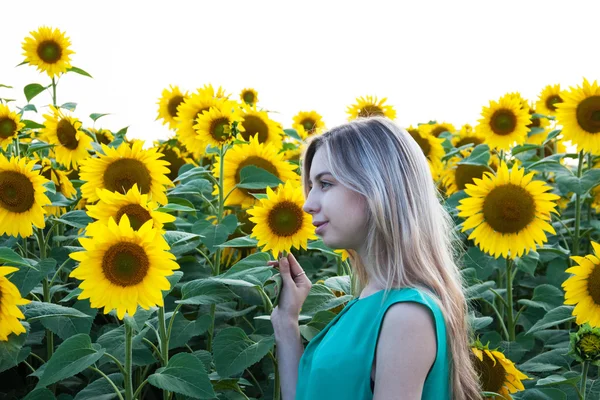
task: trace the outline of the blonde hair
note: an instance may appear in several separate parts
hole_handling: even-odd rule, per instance
[[[437,302],[445,318],[451,360],[450,364],[452,398],[458,400],[481,399],[480,386],[470,347],[472,333],[467,317],[469,307],[464,292],[464,282],[455,261],[457,246],[452,244],[456,239],[451,218],[439,201],[440,197],[432,179],[427,161],[420,148],[407,132],[386,118],[375,117],[355,120],[336,127],[321,135],[312,138],[303,155],[303,185],[307,196],[310,167],[316,151],[320,148],[325,149],[331,173],[341,184],[363,196],[366,200],[368,217],[367,253],[375,257],[368,274],[356,252],[350,251],[355,278],[353,288],[356,297],[367,284],[370,276],[380,284],[386,286],[386,296],[392,287],[411,287],[424,290]]]

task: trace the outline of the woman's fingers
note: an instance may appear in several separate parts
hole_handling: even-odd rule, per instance
[[[295,285],[295,283],[292,277],[290,270],[290,265],[287,259],[285,257],[280,259],[279,264],[279,268],[280,274],[282,278],[284,286],[288,286]]]

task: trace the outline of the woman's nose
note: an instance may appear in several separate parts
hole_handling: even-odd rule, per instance
[[[309,214],[313,214],[317,212],[318,211],[318,207],[317,203],[314,198],[315,197],[311,195],[310,191],[309,194],[303,206],[303,210],[307,213]]]

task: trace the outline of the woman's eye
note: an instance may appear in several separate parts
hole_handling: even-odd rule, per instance
[[[322,181],[321,184],[321,188],[323,189],[329,186],[331,186],[331,183],[326,182]]]

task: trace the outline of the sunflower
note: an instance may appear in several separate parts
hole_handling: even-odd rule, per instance
[[[73,198],[78,194],[72,183],[68,177],[66,172],[52,167],[51,159],[43,157],[36,161],[42,166],[39,172],[42,176],[48,180],[53,182],[57,191],[69,199]],[[62,214],[66,211],[65,207],[46,205],[44,207],[48,214],[58,216]]]
[[[0,104],[0,146],[5,152],[7,148],[17,136],[19,132],[25,125],[24,123],[21,123],[20,116],[15,112],[10,110],[7,105]]]
[[[280,184],[275,193],[271,188],[267,188],[267,198],[261,199],[259,204],[246,212],[253,217],[249,219],[256,224],[251,235],[258,240],[258,246],[264,251],[271,251],[275,258],[280,251],[289,251],[292,246],[298,249],[302,248],[307,249],[307,240],[316,239],[315,228],[312,223],[310,215],[303,211],[304,196],[299,185],[289,181],[284,184]]]
[[[157,103],[159,106],[157,119],[163,119],[163,125],[168,124],[170,129],[176,129],[177,125],[176,117],[178,116],[178,108],[189,96],[188,92],[182,93],[178,86],[170,85],[169,89],[164,89],[161,97]]]
[[[242,120],[242,115],[235,103],[225,99],[219,99],[217,103],[209,108],[196,118],[196,123],[193,127],[197,134],[196,141],[203,141],[207,145],[218,147],[231,142],[234,138],[232,134],[233,124]],[[238,130],[242,132],[245,131],[243,125],[238,125]]]
[[[369,95],[356,98],[356,103],[348,106],[346,111],[349,115],[348,120],[350,121],[359,118],[364,118],[382,116],[394,120],[396,117],[396,112],[392,106],[385,104],[387,98],[383,98],[378,101],[377,96],[367,96]]]
[[[426,128],[420,128],[424,125],[418,125],[420,126],[417,128],[410,127],[406,130],[419,146],[427,159],[433,179],[437,180],[443,167],[441,160],[445,153],[442,145],[443,139],[437,138],[430,134]]]
[[[293,147],[283,151],[282,153],[283,159],[289,162],[294,163],[299,165],[300,163],[300,158],[304,150],[305,145],[301,144],[298,144],[297,147]]]
[[[101,144],[104,154],[99,154],[99,158],[90,158],[82,163],[80,174],[81,180],[86,181],[81,187],[82,196],[89,202],[100,200],[96,189],[106,189],[124,194],[136,183],[142,194],[149,194],[151,199],[161,204],[166,204],[167,200],[165,192],[165,186],[174,186],[166,175],[170,172],[167,167],[168,162],[160,159],[163,155],[154,148],[142,150],[143,142],[135,139],[132,146],[127,143],[123,143],[116,149]]]
[[[465,189],[467,184],[473,184],[475,178],[480,179],[482,178],[485,172],[491,172],[491,168],[482,165],[464,164],[459,163],[464,159],[460,157],[453,157],[449,159],[446,167],[441,174],[444,187],[447,197],[457,192]],[[471,152],[465,152],[465,156],[469,154]]]
[[[44,184],[48,181],[36,171],[32,171],[36,161],[23,158],[19,159],[15,158],[8,160],[5,156],[0,154],[0,234],[7,234],[15,237],[20,234],[23,238],[33,234],[32,224],[38,228],[43,228],[45,224],[44,216],[45,212],[43,207],[51,202],[45,194]]]
[[[153,221],[149,220],[136,231],[130,225],[128,217],[124,215],[118,224],[110,217],[107,225],[98,225],[90,238],[79,238],[80,242],[85,251],[71,253],[69,257],[81,263],[69,275],[83,281],[79,286],[82,292],[77,298],[82,299],[89,298],[92,307],[97,308],[104,307],[105,314],[116,308],[118,319],[123,319],[126,312],[132,317],[135,313],[138,305],[145,309],[155,306],[163,306],[163,297],[161,291],[170,289],[170,284],[166,277],[172,275],[174,270],[179,269],[179,265],[175,261],[175,256],[169,252],[170,248],[158,230],[152,228]]]
[[[451,141],[454,147],[458,148],[465,145],[469,144],[473,144],[473,148],[474,147],[484,142],[484,137],[477,133],[470,124],[464,124],[461,128],[457,135],[454,135]]]
[[[497,393],[501,395],[506,399],[512,399],[510,394],[525,390],[521,380],[530,379],[528,376],[519,371],[511,361],[501,352],[497,350],[490,350],[478,343],[471,349],[476,358],[475,365],[483,391]]]
[[[169,142],[165,142],[157,146],[157,151],[165,156],[163,159],[171,164],[166,167],[170,170],[167,176],[173,182],[178,176],[179,171],[182,166],[186,164],[190,164],[197,165],[195,161],[191,158],[192,156],[185,148],[185,147],[176,141],[172,146]]]
[[[560,199],[557,195],[547,192],[553,188],[540,180],[533,180],[535,173],[524,174],[524,170],[514,165],[510,172],[506,164],[502,163],[495,176],[489,172],[485,172],[482,179],[473,178],[474,184],[466,184],[465,192],[469,197],[461,200],[458,208],[460,217],[466,218],[462,231],[475,228],[468,238],[473,239],[480,249],[497,258],[501,255],[506,258],[520,256],[535,248],[536,243],[540,245],[547,241],[545,231],[555,234],[553,227],[549,224],[551,212],[557,213],[555,200]]]
[[[18,335],[27,332],[19,320],[25,318],[18,306],[28,304],[29,300],[22,298],[17,287],[9,281],[6,275],[18,271],[19,268],[4,266],[0,267],[0,341],[7,341],[10,334]]]
[[[528,126],[530,133],[527,138],[525,143],[541,145],[546,139],[548,135],[548,128],[550,124],[546,118],[539,118],[532,115],[537,112],[533,109],[530,109],[529,111],[531,122]]]
[[[560,84],[554,85],[549,85],[545,87],[542,91],[536,104],[536,108],[539,113],[548,116],[555,116],[557,109],[557,104],[563,101],[561,95]]]
[[[29,32],[32,37],[26,37],[22,43],[23,55],[25,58],[25,62],[37,67],[38,71],[46,72],[52,78],[66,72],[68,68],[71,68],[70,59],[70,55],[75,53],[68,48],[71,44],[70,39],[62,32],[59,29],[42,26],[36,31]]]
[[[249,141],[251,137],[258,136],[258,143],[271,143],[279,150],[282,146],[282,141],[284,133],[283,129],[280,124],[270,119],[268,113],[264,111],[260,111],[254,106],[250,107],[245,104],[242,108],[243,112],[242,120],[240,126],[241,133],[240,134],[242,140]]]
[[[556,118],[563,127],[562,132],[566,140],[570,140],[577,145],[577,149],[596,154],[600,154],[600,142],[598,134],[600,131],[600,88],[595,80],[591,85],[585,78],[582,87],[572,88],[571,86],[570,91],[566,91],[561,94],[564,101],[556,104],[557,109],[556,114]]]
[[[81,130],[82,124],[78,119],[66,115],[58,108],[51,106],[52,115],[44,115],[45,122],[44,123],[45,127],[42,131],[42,135],[45,141],[54,145],[53,151],[57,162],[65,166],[66,168],[77,167],[82,161],[90,156],[89,150],[92,150],[92,138],[88,136]]]
[[[440,123],[436,123],[430,124],[423,124],[418,127],[426,131],[426,133],[431,135],[437,138],[444,132],[449,132],[454,135],[455,129],[453,125],[445,122]]]
[[[527,126],[531,123],[528,109],[522,108],[521,98],[514,95],[509,94],[500,98],[498,102],[494,101],[490,101],[490,107],[483,107],[482,116],[476,128],[477,133],[485,138],[485,142],[492,148],[507,150],[515,143],[520,144],[524,143],[527,137],[528,130]]]
[[[225,205],[240,205],[244,208],[252,206],[257,200],[251,193],[265,193],[265,189],[248,189],[236,188],[236,186],[241,180],[241,170],[247,166],[255,166],[263,169],[278,177],[281,181],[285,182],[289,180],[298,181],[300,176],[295,172],[296,166],[285,161],[282,154],[278,154],[277,150],[273,145],[268,143],[264,144],[260,143],[257,136],[253,136],[248,144],[238,144],[228,150],[225,156],[223,181],[224,189],[224,193],[231,193],[225,202]],[[213,168],[213,173],[218,179],[220,168],[221,159],[217,156]],[[217,190],[214,194],[218,194]]]
[[[244,88],[240,93],[240,100],[246,104],[250,105],[250,106],[254,105],[258,103],[258,94],[256,90],[252,88]]]
[[[292,128],[296,130],[299,135],[303,140],[310,136],[321,133],[325,129],[325,125],[323,121],[322,116],[315,111],[301,111],[293,117],[293,121]]]
[[[206,84],[202,87],[204,88],[198,89],[198,93],[204,94],[217,99],[227,99],[231,96],[228,93],[227,95],[225,91],[220,85],[216,91],[215,90],[212,85],[213,84]]]
[[[600,327],[600,258],[600,244],[592,241],[594,254],[589,254],[584,257],[576,256],[570,256],[578,265],[567,269],[566,272],[574,275],[561,284],[565,291],[565,304],[570,305],[575,305],[572,315],[576,316],[576,323],[581,325],[587,322],[594,327]]]
[[[341,259],[342,262],[347,260],[349,257],[349,253],[347,250],[343,249],[335,249],[334,252],[340,255]]]
[[[600,328],[592,327],[587,323],[586,323],[581,326],[577,332],[570,332],[570,351],[568,354],[573,355],[576,361],[582,363],[588,361],[593,365],[600,365]]]
[[[96,137],[98,143],[108,145],[115,139],[115,137],[112,132],[106,129],[103,129],[89,128],[89,132],[90,130]]]
[[[184,100],[178,108],[178,113],[174,120],[177,122],[177,135],[180,142],[194,154],[194,158],[198,159],[204,155],[206,147],[206,142],[199,137],[198,133],[194,127],[197,123],[196,120],[204,111],[208,111],[212,107],[217,105],[219,99],[214,96],[214,90],[205,90],[201,89]]]
[[[126,194],[114,193],[105,189],[96,191],[100,200],[96,205],[87,205],[87,214],[101,224],[107,225],[109,219],[113,217],[118,224],[123,215],[127,215],[131,226],[134,230],[139,230],[143,224],[149,220],[153,221],[152,228],[162,231],[163,224],[175,221],[175,217],[166,213],[155,211],[159,206],[156,202],[148,201],[148,194],[141,194],[136,183],[132,188],[128,190]],[[90,226],[88,226],[88,235],[90,232]]]

